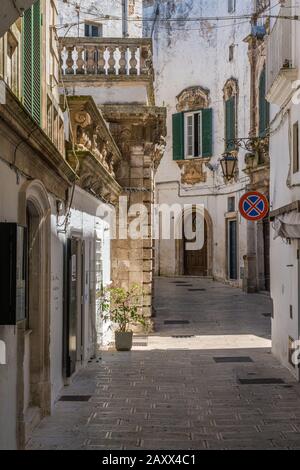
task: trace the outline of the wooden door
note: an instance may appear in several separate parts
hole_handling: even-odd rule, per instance
[[[193,251],[187,250],[184,248],[184,274],[194,276],[208,276],[208,252],[207,245],[208,247],[207,232],[207,224],[205,220],[204,225],[204,244],[202,249]],[[193,214],[193,230],[195,230],[196,224],[196,214]],[[185,248],[187,240],[184,240],[184,246]]]

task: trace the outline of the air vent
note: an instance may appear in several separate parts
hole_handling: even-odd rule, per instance
[[[196,337],[193,335],[173,335],[172,338],[183,339]]]
[[[168,320],[164,321],[164,324],[167,325],[178,325],[189,324],[190,322],[186,320]]]
[[[188,291],[193,292],[202,292],[206,291],[206,289],[200,288],[196,288],[192,289],[188,289]]]
[[[65,396],[61,396],[58,401],[71,402],[88,402],[91,398],[93,396],[89,395],[63,395]]]
[[[285,383],[282,379],[278,378],[259,378],[255,379],[240,379],[238,380],[240,384],[245,385],[274,385],[285,384]]]
[[[216,363],[251,363],[254,361],[249,357],[245,357],[240,356],[236,357],[215,357],[213,358]]]

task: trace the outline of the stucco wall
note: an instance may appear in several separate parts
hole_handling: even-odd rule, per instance
[[[299,339],[299,263],[297,251],[300,247],[298,240],[287,241],[280,238],[274,239],[275,231],[271,227],[271,292],[274,308],[274,318],[272,322],[272,330],[273,352],[285,366],[289,367],[294,374],[299,377],[299,371],[290,365],[288,359],[288,352],[289,336],[295,340]],[[300,199],[300,172],[292,173],[292,127],[295,122],[300,121],[300,106],[290,101],[280,109],[276,104],[271,104],[271,127],[270,150],[270,201],[272,210],[280,208]],[[298,22],[294,21],[291,23],[293,50],[293,64],[298,67],[298,80],[300,77],[299,73],[300,57],[298,46],[300,34],[300,28]],[[300,14],[300,7],[292,2],[293,8],[287,11],[292,15]],[[271,4],[274,16],[278,13],[279,7],[276,1],[272,0]],[[272,20],[270,25],[274,25],[275,19]]]
[[[6,356],[7,361],[6,365],[0,365],[0,449],[15,449],[17,445],[16,438],[16,422],[17,378],[17,329],[13,326],[0,326],[0,340],[4,341],[6,345]],[[22,185],[25,180],[21,177],[18,185],[15,172],[11,171],[7,165],[0,161],[0,172],[1,176],[0,195],[0,222],[18,222],[18,190]]]

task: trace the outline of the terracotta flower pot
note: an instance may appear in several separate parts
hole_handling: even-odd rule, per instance
[[[122,332],[116,331],[115,334],[115,344],[117,351],[129,351],[132,349],[133,337],[133,333],[131,332]]]

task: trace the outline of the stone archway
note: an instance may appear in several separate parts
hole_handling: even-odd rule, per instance
[[[210,278],[213,274],[213,226],[211,217],[208,211],[204,208],[205,228],[205,237],[206,263],[206,276]],[[175,252],[176,260],[175,271],[175,275],[186,275],[185,264],[185,241],[183,237],[178,237],[175,241]],[[177,235],[181,230],[183,226],[183,219],[192,216],[193,212],[197,210],[197,206],[192,207],[188,209],[185,209],[184,213],[177,222],[176,227]],[[200,210],[200,214],[203,215],[203,210]]]
[[[18,325],[18,370],[17,385],[18,407],[18,442],[19,448],[23,448],[33,428],[42,417],[50,413],[51,405],[50,358],[50,251],[51,221],[51,207],[46,189],[40,181],[34,180],[23,185],[19,194],[19,223],[28,228],[27,259],[27,319]]]

